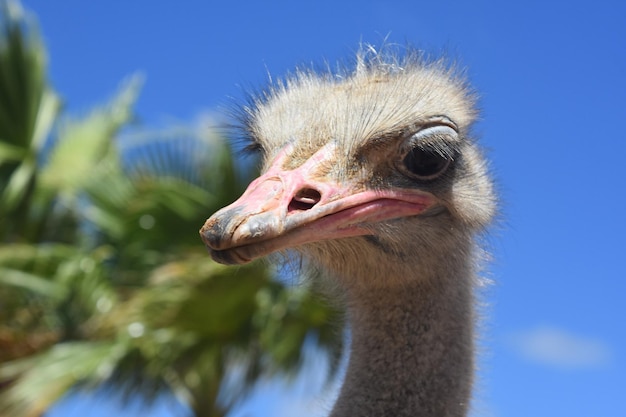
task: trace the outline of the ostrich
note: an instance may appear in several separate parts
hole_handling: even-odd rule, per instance
[[[283,82],[278,82],[244,108],[244,131],[263,156],[263,172],[236,202],[216,212],[199,231],[214,261],[226,264],[242,264],[277,251],[292,249],[300,253],[305,263],[330,274],[333,291],[341,291],[352,332],[352,340],[346,377],[330,417],[423,416],[456,417],[468,414],[474,371],[474,294],[478,281],[476,271],[480,255],[476,239],[492,218],[496,202],[485,162],[471,136],[471,126],[476,117],[474,96],[461,75],[445,62],[424,59],[418,52],[378,52],[365,48],[358,53],[355,68],[336,75],[302,69]]]

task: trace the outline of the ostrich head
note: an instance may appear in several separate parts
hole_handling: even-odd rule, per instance
[[[333,76],[301,71],[293,78],[274,86],[248,108],[245,126],[251,140],[264,156],[264,174],[253,182],[241,198],[209,219],[200,232],[215,261],[228,264],[244,263],[275,251],[294,248],[344,279],[353,276],[356,269],[365,269],[375,276],[381,267],[388,276],[393,266],[407,258],[418,258],[428,265],[431,257],[439,258],[451,256],[456,238],[467,238],[487,224],[494,210],[494,199],[485,164],[470,135],[475,115],[474,98],[462,79],[441,61],[426,63],[415,54],[400,60],[376,54],[369,59],[359,56],[356,70],[351,74]]]
[[[277,251],[295,249],[309,261],[332,274],[345,292],[353,333],[353,345],[346,383],[332,415],[348,415],[361,407],[364,415],[464,415],[472,373],[472,299],[474,236],[487,225],[494,211],[495,201],[486,165],[470,133],[476,114],[474,98],[462,77],[442,61],[430,62],[411,52],[402,57],[367,52],[359,53],[355,70],[335,75],[301,71],[285,81],[272,86],[246,109],[245,131],[263,156],[263,174],[251,183],[240,199],[211,216],[200,231],[213,259],[225,264],[241,264]],[[439,396],[444,394],[453,399],[444,409]],[[398,330],[392,335],[383,335],[380,330],[386,326]],[[420,382],[420,374],[430,374],[430,381]],[[390,343],[399,336],[397,346]],[[385,345],[386,354],[378,346]]]

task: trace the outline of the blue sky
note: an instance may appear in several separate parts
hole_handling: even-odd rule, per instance
[[[488,151],[502,198],[502,216],[488,240],[494,258],[489,274],[495,283],[486,291],[480,374],[474,416],[495,417],[587,416],[615,417],[624,415],[622,400],[626,392],[626,274],[623,262],[626,257],[626,175],[621,169],[626,151],[626,2],[616,0],[587,2],[405,1],[228,2],[82,1],[23,0],[25,6],[37,13],[50,54],[50,78],[71,112],[80,112],[110,96],[122,79],[138,70],[148,78],[136,110],[146,125],[159,126],[172,119],[190,121],[244,96],[245,89],[263,87],[269,73],[278,77],[297,65],[350,58],[361,40],[378,45],[383,41],[409,43],[434,53],[445,51],[468,67],[467,74],[481,96],[482,119],[476,129]],[[318,406],[319,378],[311,365],[309,374],[293,384],[267,382],[234,416],[305,416]],[[116,405],[106,405],[106,398],[72,397],[48,414],[57,417],[113,415]],[[175,416],[177,409],[160,403],[154,410],[153,416]],[[136,415],[136,410],[117,415]]]

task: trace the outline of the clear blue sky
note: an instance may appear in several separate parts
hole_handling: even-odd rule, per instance
[[[263,87],[267,72],[277,77],[299,64],[350,57],[361,40],[379,45],[386,36],[390,42],[411,43],[432,52],[445,50],[468,67],[468,75],[481,94],[482,119],[477,129],[489,151],[502,196],[502,220],[489,239],[494,258],[490,273],[495,283],[487,292],[478,398],[473,416],[496,417],[622,417],[626,392],[626,272],[626,174],[621,169],[626,152],[626,2],[622,1],[349,1],[281,2],[201,1],[167,2],[145,1],[23,0],[39,17],[50,54],[51,79],[72,112],[82,111],[109,96],[124,77],[140,69],[148,80],[137,109],[146,124],[159,125],[169,116],[188,121],[229,101],[229,97],[242,98],[244,89]],[[236,416],[310,416],[313,389],[300,380],[296,386],[268,384]],[[53,417],[114,415],[101,398],[72,398],[48,414]],[[159,404],[153,416],[174,416],[174,409]]]

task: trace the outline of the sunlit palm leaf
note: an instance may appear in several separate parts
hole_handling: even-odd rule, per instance
[[[46,131],[54,117],[54,113],[42,114],[42,101],[49,101],[43,105],[45,110],[56,109],[50,103],[51,97],[44,98],[45,94],[50,93],[46,78],[46,56],[44,47],[37,33],[33,30],[35,26],[32,22],[33,18],[25,15],[18,2],[12,1],[3,1],[0,5],[0,135],[2,141],[24,149],[29,149],[36,142],[35,150],[39,149]]]
[[[7,338],[12,334],[17,338],[26,328],[32,331],[38,329],[47,334],[54,333],[61,339],[83,337],[89,330],[83,325],[86,321],[116,303],[117,297],[110,284],[102,265],[108,257],[108,249],[102,248],[87,252],[78,247],[56,244],[42,244],[40,245],[22,245],[0,246],[0,298],[3,304],[0,329]]]
[[[0,191],[7,197],[15,189],[13,206],[0,199],[0,214],[23,220],[6,232],[7,222],[0,222],[0,236],[14,244],[0,246],[0,347],[7,346],[0,359],[0,411],[19,416],[39,414],[72,388],[103,385],[128,397],[138,394],[152,400],[166,388],[190,406],[196,416],[222,416],[252,385],[261,374],[290,373],[300,368],[304,344],[311,342],[337,354],[342,333],[334,324],[338,313],[314,296],[305,286],[294,289],[274,280],[266,265],[259,263],[231,269],[209,261],[196,232],[209,214],[237,198],[247,180],[240,178],[229,146],[211,129],[180,126],[156,131],[120,131],[132,118],[132,109],[141,81],[133,77],[109,103],[82,117],[54,123],[59,102],[45,84],[42,46],[25,43],[24,51],[9,57],[33,55],[23,73],[32,73],[34,89],[26,88],[17,96],[13,80],[7,90],[0,90],[0,120],[19,110],[15,125],[0,125],[0,179]],[[58,128],[44,155],[41,145],[53,124]],[[0,83],[12,72],[0,68]],[[23,38],[23,24],[16,20],[15,27]],[[4,134],[22,138],[5,141]],[[25,101],[18,108],[13,105],[17,99]],[[3,8],[3,16],[16,17]],[[46,350],[55,340],[62,343]],[[33,93],[40,99],[28,101]]]
[[[59,194],[64,198],[73,199],[92,178],[92,174],[99,164],[105,159],[109,162],[120,158],[106,159],[110,154],[117,152],[114,143],[115,135],[122,125],[128,123],[132,116],[132,107],[138,94],[142,79],[136,75],[123,85],[118,93],[110,103],[95,110],[86,118],[77,120],[68,120],[61,124],[56,142],[41,171],[40,183],[43,190],[53,193]]]
[[[24,209],[30,196],[37,168],[37,157],[48,135],[59,108],[59,100],[46,83],[46,61],[45,50],[39,36],[33,29],[33,24],[27,25],[23,24],[23,19],[33,20],[31,17],[26,18],[18,2],[11,1],[1,1],[0,7],[0,217],[7,218],[11,215],[15,220],[10,224],[4,221],[0,223],[0,234],[17,233],[20,225],[24,222]]]
[[[118,155],[112,154],[110,163],[102,164],[91,173],[91,180],[83,186],[83,192],[87,198],[79,212],[100,231],[103,240],[119,248],[120,260],[132,269],[145,263],[145,259],[137,259],[134,255],[147,253],[151,250],[159,250],[161,259],[157,262],[165,262],[169,248],[189,246],[201,251],[197,230],[210,213],[234,198],[241,191],[242,185],[236,178],[229,147],[210,130],[201,131],[187,127],[177,127],[156,132],[145,131],[126,134],[119,140],[120,154],[124,156],[123,167],[114,158]]]
[[[251,388],[258,376],[297,371],[302,363],[303,347],[312,334],[319,344],[327,347],[332,354],[337,354],[340,348],[336,342],[340,329],[336,325],[339,314],[303,288],[293,289],[273,280],[269,271],[254,264],[235,269],[206,261],[205,257],[199,253],[168,263],[153,271],[149,283],[107,316],[101,324],[106,327],[121,329],[133,329],[136,345],[146,366],[143,372],[146,378],[153,381],[161,374],[171,391],[181,394],[193,408],[202,407],[202,401],[210,399],[213,407],[228,409]],[[120,380],[118,386],[125,386]]]
[[[221,136],[217,134],[215,129],[203,124],[195,127],[185,126],[177,126],[157,131],[142,131],[124,135],[120,141],[121,150],[124,157],[126,170],[131,174],[138,175],[163,176],[172,176],[215,192],[226,190],[235,198],[241,189],[242,179],[237,180],[230,148]]]
[[[123,353],[114,342],[75,342],[58,344],[47,351],[38,355],[5,364],[0,368],[0,380],[13,380],[19,377],[19,382],[12,385],[0,395],[0,413],[17,416],[39,416],[58,400],[69,390],[87,379],[94,383],[105,381]]]

